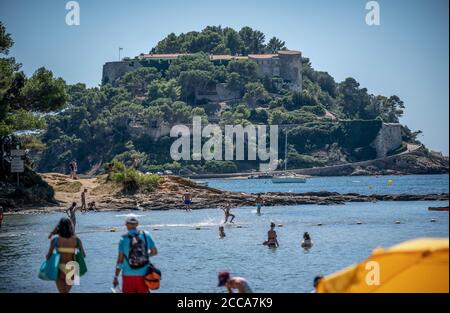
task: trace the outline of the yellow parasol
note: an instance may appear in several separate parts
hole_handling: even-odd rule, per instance
[[[325,277],[320,281],[317,287],[317,292],[362,293],[370,293],[377,292],[384,293],[407,292],[411,293],[428,292],[449,293],[449,238],[422,238],[401,243],[388,249],[375,249],[370,257],[362,262]]]

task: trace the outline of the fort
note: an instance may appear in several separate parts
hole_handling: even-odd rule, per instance
[[[300,51],[288,50],[282,50],[275,54],[250,54],[245,56],[241,55],[209,55],[210,61],[218,65],[222,64],[226,66],[230,60],[245,59],[253,60],[257,65],[258,76],[261,78],[268,77],[278,77],[288,84],[291,89],[297,91],[302,91],[302,56]],[[140,68],[153,66],[159,69],[165,69],[169,67],[171,61],[185,54],[141,54],[133,59],[123,59],[122,61],[108,62],[104,64],[103,68],[102,83],[104,84],[109,83],[115,86],[122,76],[129,72]],[[222,85],[218,83],[216,90],[210,91],[206,94],[200,94],[199,97],[214,101],[222,101],[236,98],[236,95],[229,91]]]

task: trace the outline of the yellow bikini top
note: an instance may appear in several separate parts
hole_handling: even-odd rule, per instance
[[[76,248],[70,248],[58,247],[58,251],[61,253],[69,253],[74,254],[76,252]]]

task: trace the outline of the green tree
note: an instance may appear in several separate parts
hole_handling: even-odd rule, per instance
[[[285,42],[275,37],[272,37],[267,44],[265,48],[265,52],[267,53],[274,54],[281,50],[285,50],[286,49],[285,44]]]

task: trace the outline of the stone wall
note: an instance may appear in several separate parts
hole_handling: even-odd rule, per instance
[[[136,70],[143,67],[138,61],[131,60],[133,61],[123,61],[109,62],[105,63],[103,67],[102,80],[102,84],[111,83],[113,86],[118,82],[116,81],[128,72]]]
[[[387,156],[388,152],[398,148],[402,145],[402,136],[401,125],[396,123],[383,123],[381,128],[377,136],[371,144],[372,147],[375,148],[377,154],[377,158],[382,158]]]

